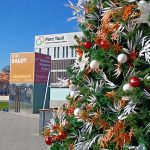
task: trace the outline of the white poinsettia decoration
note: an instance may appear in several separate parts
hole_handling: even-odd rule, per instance
[[[68,87],[68,81],[70,80],[63,77],[61,77],[56,79],[58,80],[56,84],[60,87]]]
[[[145,57],[145,60],[150,63],[150,39],[146,38],[148,37],[146,36],[142,38],[142,48],[139,53],[140,58],[141,57]]]
[[[75,5],[70,1],[69,0],[69,4],[65,5],[68,7],[72,9],[73,11],[73,17],[67,19],[69,20],[67,21],[76,20],[80,23],[86,22],[85,21],[85,19],[84,14],[85,16],[84,11],[84,6],[82,2],[78,2],[77,5]]]
[[[93,127],[93,123],[91,122],[83,122],[83,125],[81,131],[83,134],[87,134],[91,135],[91,134]]]
[[[150,123],[148,123],[148,125],[144,128],[146,129],[143,129],[148,131],[145,133],[149,133],[150,131]]]
[[[78,4],[80,5],[84,5],[85,3],[91,1],[89,0],[78,0]]]
[[[139,109],[135,106],[137,106],[137,103],[132,101],[129,101],[128,105],[125,106],[124,109],[123,113],[118,117],[119,120],[123,120],[127,118],[130,114],[136,113],[136,109]]]
[[[121,103],[117,102],[114,102],[113,107],[112,107],[108,105],[109,109],[113,112],[117,112],[121,111],[122,108]]]
[[[113,103],[113,107],[112,107],[108,105],[109,109],[113,112],[120,112],[123,108],[121,103],[120,102],[119,100],[117,103],[117,101]],[[123,95],[122,100],[126,101],[126,102],[130,100],[130,97],[126,96],[124,96]]]
[[[140,145],[136,147],[137,146],[125,146],[130,150],[146,150],[146,149],[145,145],[141,144]]]
[[[91,77],[90,80],[87,76],[86,79],[87,84],[84,86],[88,87],[91,91],[97,92],[102,90],[104,83],[104,81],[103,80],[97,81],[96,80],[96,84]]]
[[[135,72],[135,68],[129,67],[128,71],[127,72],[124,77],[124,78],[128,78],[129,76],[133,76]]]
[[[128,54],[129,54],[133,53],[136,49],[137,45],[139,45],[140,42],[141,44],[142,37],[142,33],[143,35],[142,31],[138,31],[136,34],[136,36],[131,39],[132,40],[127,39],[127,44],[128,48],[124,48],[123,46],[123,50]]]
[[[54,133],[53,127],[57,125],[58,123],[60,126],[64,126],[64,125],[66,121],[65,117],[66,115],[66,113],[58,110],[59,111],[53,110],[51,115],[51,119],[49,121],[46,127],[50,129],[51,133],[55,135],[57,133]],[[56,118],[59,122],[59,123],[56,122]]]
[[[117,85],[116,85],[112,82],[109,80],[108,79],[105,73],[103,72],[102,71],[102,75],[104,82],[105,85],[108,86],[107,88],[113,89],[117,87]]]
[[[88,103],[94,107],[96,104],[97,99],[93,94],[91,97],[90,95],[88,99],[87,97],[87,101],[91,103]]]
[[[91,140],[85,140],[85,137],[81,134],[84,134],[79,132],[78,138],[75,143],[74,146],[74,150],[90,150],[90,148],[91,148],[93,144],[97,142],[97,140],[102,138],[102,134],[99,134],[95,136],[96,137],[89,139]],[[107,149],[100,149],[103,150],[109,150]]]
[[[86,2],[88,2],[91,0],[79,0],[75,6],[70,0],[69,3],[70,4],[65,5],[68,7],[72,9],[73,9],[73,17],[69,18],[68,21],[74,20],[78,20],[76,21],[81,24],[85,22],[85,15],[86,14],[85,11],[85,7],[84,7]],[[102,13],[106,12],[105,11],[105,8],[104,10],[101,4],[102,3],[101,1],[103,0],[100,0],[100,2],[98,1],[96,5],[97,8],[99,8],[99,12],[98,13],[94,12],[92,13],[94,14],[87,14],[86,17],[87,17],[86,19],[89,20],[99,20],[100,22]]]
[[[122,69],[120,64],[115,64],[116,69],[114,71],[114,76],[119,77],[120,73],[121,75]]]
[[[150,99],[150,93],[146,90],[144,88],[144,94],[146,95],[147,99]]]
[[[72,68],[74,71],[75,72],[78,74],[79,73],[83,71],[84,71],[85,67],[87,66],[89,61],[89,57],[87,57],[85,56],[89,54],[83,54],[82,59],[80,60],[76,59],[74,65],[73,64]]]

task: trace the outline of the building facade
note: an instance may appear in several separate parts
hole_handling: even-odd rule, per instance
[[[43,54],[50,55],[51,57],[52,62],[51,63],[51,87],[57,87],[57,78],[63,77],[67,77],[66,70],[69,65],[74,63],[74,59],[76,58],[75,49],[71,46],[73,46],[77,43],[76,42],[74,38],[75,34],[76,35],[79,37],[83,36],[82,32],[73,32],[71,33],[54,34],[46,35],[35,36],[35,52],[41,53]]]

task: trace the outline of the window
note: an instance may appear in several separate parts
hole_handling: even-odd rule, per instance
[[[56,47],[54,47],[54,58],[56,58]]]
[[[57,58],[59,58],[59,46],[57,49]]]
[[[65,56],[65,47],[63,47],[63,59]]]
[[[41,48],[39,48],[39,53],[41,53]]]
[[[49,48],[47,48],[47,55],[49,55]]]
[[[74,57],[74,48],[71,48],[71,57]]]
[[[66,58],[68,58],[68,45],[66,48]]]

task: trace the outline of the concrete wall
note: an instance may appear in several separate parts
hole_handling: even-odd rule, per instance
[[[65,103],[67,103],[66,97],[67,97],[68,94],[69,96],[69,90],[70,92],[69,88],[51,88],[50,91],[50,108],[57,108],[61,106]]]
[[[51,100],[50,103],[50,108],[56,108],[60,107],[64,104],[68,102],[66,101],[61,101],[55,100]]]

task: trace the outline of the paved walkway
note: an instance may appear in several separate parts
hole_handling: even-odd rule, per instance
[[[39,115],[35,114],[30,114],[30,115],[18,113],[2,112],[0,110],[0,150],[48,150],[48,148],[44,141],[44,138],[38,133],[39,131]]]

